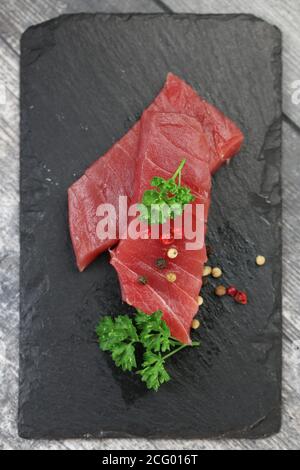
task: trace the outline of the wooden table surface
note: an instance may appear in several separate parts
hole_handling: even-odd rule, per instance
[[[300,226],[300,201],[299,197],[300,175],[300,4],[297,0],[183,0],[6,0],[0,5],[0,234],[0,449],[107,449],[162,449],[219,450],[300,449],[300,298],[298,285],[300,281],[300,236],[297,231]],[[18,438],[16,424],[18,384],[18,328],[19,286],[18,281],[19,259],[18,213],[19,199],[19,46],[20,36],[27,27],[64,13],[82,12],[163,12],[226,13],[251,13],[276,25],[282,30],[284,46],[283,57],[284,66],[283,85],[284,104],[283,185],[284,204],[283,227],[284,248],[283,253],[284,276],[283,285],[284,344],[283,399],[283,428],[277,436],[258,441],[236,440],[212,441],[170,441],[124,440],[78,440],[54,442],[40,441],[25,441]]]

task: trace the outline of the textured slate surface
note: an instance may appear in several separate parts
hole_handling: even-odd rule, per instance
[[[296,51],[300,50],[300,36],[298,32],[300,24],[300,3],[296,0],[264,0],[253,0],[250,2],[245,0],[166,0],[164,2],[169,9],[174,12],[202,13],[248,13],[253,14],[269,22],[278,26],[282,32],[284,45],[283,50],[283,108],[285,115],[295,122],[299,129],[300,123],[300,112],[299,114],[300,96],[299,92],[300,86],[300,64]]]
[[[0,449],[8,449],[56,450],[63,449],[104,449],[108,450],[141,448],[146,449],[164,449],[217,450],[299,449],[300,421],[300,350],[299,335],[300,327],[298,286],[300,277],[299,262],[300,237],[298,232],[300,208],[298,194],[300,171],[300,161],[298,157],[300,142],[300,132],[294,123],[284,116],[283,135],[283,326],[283,425],[279,434],[265,439],[254,440],[236,439],[206,440],[178,440],[116,439],[73,439],[56,441],[42,440],[25,440],[17,437],[18,353],[19,319],[19,222],[18,218],[19,202],[19,39],[23,31],[29,26],[63,13],[83,10],[83,0],[53,1],[35,0],[7,0],[0,10],[0,61],[1,65],[0,80],[4,79],[6,94],[6,103],[0,106],[0,159],[2,167],[0,178],[0,201],[1,205],[0,226],[1,235],[0,242],[0,371],[1,377],[0,400]],[[291,30],[289,11],[296,11],[298,0],[291,0],[283,5],[279,0],[266,0],[263,4],[266,14],[259,13],[260,16],[283,29],[286,64],[293,63],[296,49],[293,45],[297,42],[297,15],[294,15],[294,26]],[[154,0],[93,0],[94,11],[135,11],[152,12]],[[236,8],[229,10],[221,9],[225,1],[204,3],[207,8],[193,12],[204,13],[231,13],[240,8],[246,12],[257,14],[255,1],[250,10],[248,0],[239,0],[235,2]],[[296,68],[291,75],[291,81],[298,79]],[[183,11],[183,1],[177,5]],[[287,34],[296,40],[287,40]],[[191,12],[192,2],[188,3]],[[272,8],[276,2],[278,8]],[[188,4],[184,5],[188,12]],[[289,113],[286,106],[285,113]]]
[[[157,437],[260,437],[277,431],[280,423],[281,333],[280,147],[280,83],[281,74],[279,30],[251,17],[106,17],[98,16],[66,17],[29,30],[22,39],[22,70],[21,243],[21,376],[19,430],[23,437],[58,437],[134,435]],[[250,305],[242,309],[226,300],[217,303],[206,288],[206,306],[203,310],[202,348],[182,355],[170,366],[175,379],[156,395],[146,392],[135,379],[118,373],[98,350],[92,333],[99,314],[127,310],[119,302],[118,282],[104,255],[82,276],[76,272],[67,230],[66,207],[66,188],[98,154],[102,153],[128,129],[157,92],[169,70],[184,76],[198,91],[232,117],[246,133],[246,144],[240,157],[216,175],[210,225],[210,243],[216,247],[215,261],[225,268],[225,280],[247,287],[251,293]],[[254,262],[257,252],[265,253],[271,262],[262,270],[257,270]]]

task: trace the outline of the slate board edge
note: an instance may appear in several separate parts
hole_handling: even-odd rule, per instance
[[[248,20],[265,23],[267,25],[273,28],[282,36],[282,33],[279,27],[254,14],[242,13],[230,13],[226,14],[222,13],[218,14],[180,13],[156,12],[158,13],[143,13],[139,12],[135,13],[90,13],[80,12],[82,13],[62,14],[43,22],[32,25],[23,32],[20,40],[22,48],[27,36],[31,34],[34,30],[50,26],[54,28],[58,26],[65,21],[76,18],[81,19],[82,17],[86,18],[93,17],[99,17],[107,20],[111,18],[118,18],[128,20],[133,17],[140,17],[148,19],[162,17],[173,17],[180,20],[183,19],[199,19],[203,20],[207,19],[226,20],[230,20],[238,18]]]
[[[180,19],[190,18],[205,19],[213,18],[222,20],[223,19],[245,18],[250,20],[259,21],[271,26],[281,34],[280,29],[253,15],[243,14],[210,14],[206,15],[196,14],[171,14],[167,13],[147,14],[140,13],[134,14],[101,14],[103,13],[87,14],[77,13],[70,15],[63,15],[45,22],[32,26],[25,31],[22,36],[21,41],[22,50],[21,61],[25,60],[27,35],[30,38],[32,32],[37,29],[47,26],[51,26],[55,27],[60,25],[60,23],[74,17],[91,16],[98,16],[106,19],[111,17],[130,18],[135,16],[148,18],[153,17],[167,16],[176,17]],[[216,439],[233,438],[239,438],[254,439],[267,437],[279,432],[281,425],[281,413],[274,409],[269,415],[262,420],[268,420],[272,413],[277,421],[277,426],[273,427],[268,433],[259,431],[260,422],[254,424],[251,432],[249,434],[249,429],[245,430],[245,437],[242,436],[243,432],[239,432],[238,435],[229,432]],[[153,436],[144,434],[140,436],[136,434],[132,434],[111,432],[104,432],[104,433],[89,435],[90,434],[75,433],[69,438],[123,438],[146,437],[150,439],[165,438],[179,438],[197,439],[194,437],[190,437],[186,435],[180,436],[177,432],[175,437],[171,433],[167,436],[165,435],[161,436],[157,435]],[[50,432],[46,435],[42,435],[38,432],[23,425],[20,413],[20,401],[19,403],[19,418],[18,422],[19,436],[27,439],[32,438],[39,439],[46,438],[50,439],[65,438],[66,433],[61,429],[62,436],[59,436],[60,432],[55,431],[53,437]],[[281,88],[282,78],[282,71],[281,56],[279,52],[275,62],[278,69],[277,75],[278,79],[278,88]],[[281,306],[282,298],[281,291],[277,293],[277,301]],[[282,269],[277,270],[277,280],[281,280]],[[20,125],[24,135],[28,134],[23,129],[23,118]],[[201,439],[210,438],[210,436],[201,436]],[[22,361],[20,351],[20,362]]]

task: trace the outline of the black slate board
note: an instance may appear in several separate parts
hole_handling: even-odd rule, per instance
[[[136,436],[162,438],[243,437],[256,438],[279,431],[281,418],[281,116],[281,34],[276,28],[252,16],[238,15],[223,16],[160,15],[87,15],[65,16],[29,29],[22,37],[21,86],[21,305],[19,434],[27,438],[48,438]],[[68,232],[67,215],[67,188],[99,156],[128,130],[159,91],[169,70],[176,73],[192,84],[199,93],[219,107],[245,131],[246,141],[240,156],[219,171],[214,180],[212,205],[209,226],[209,242],[215,250],[211,262],[224,268],[224,282],[248,289],[250,299],[249,306],[238,306],[230,298],[216,299],[212,294],[212,283],[204,288],[205,305],[201,311],[203,328],[193,336],[202,340],[201,348],[186,351],[171,361],[169,370],[174,379],[157,393],[147,391],[136,376],[120,372],[112,364],[108,356],[98,350],[93,331],[100,315],[131,311],[121,301],[117,277],[105,253],[83,275],[77,272]],[[266,255],[268,262],[264,268],[257,269],[254,258],[260,253]]]

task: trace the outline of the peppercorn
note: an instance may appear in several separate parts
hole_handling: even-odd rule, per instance
[[[205,277],[210,276],[212,272],[212,268],[209,266],[205,266],[203,272],[203,277]]]
[[[214,278],[220,278],[222,275],[223,274],[221,269],[217,267],[216,267],[212,269],[212,273],[211,273]]]
[[[146,285],[148,283],[148,279],[144,276],[140,276],[138,279],[138,282],[143,285]]]
[[[215,294],[220,297],[225,296],[227,292],[227,290],[224,286],[220,285],[221,286],[217,286],[215,290]]]
[[[174,259],[177,258],[178,254],[178,250],[175,248],[170,248],[167,253],[167,255],[170,259]]]
[[[202,306],[204,302],[204,300],[202,296],[198,296],[197,302],[199,306]]]
[[[248,302],[247,294],[245,292],[239,291],[238,291],[235,296],[234,298],[236,302],[242,304],[242,305],[246,305]]]
[[[171,272],[169,273],[168,273],[166,277],[167,279],[170,283],[174,283],[176,281],[177,277],[175,273]]]
[[[264,256],[260,255],[258,256],[257,256],[256,260],[256,264],[259,266],[263,266],[266,262],[266,258]]]
[[[156,267],[162,270],[166,268],[167,264],[167,262],[164,258],[160,258],[158,259],[157,259],[155,263]]]
[[[238,291],[235,287],[231,286],[232,287],[227,288],[227,294],[232,297],[236,297],[234,296],[236,295]]]
[[[192,323],[192,328],[196,330],[197,329],[200,327],[200,323],[199,320],[195,319],[194,319]]]

